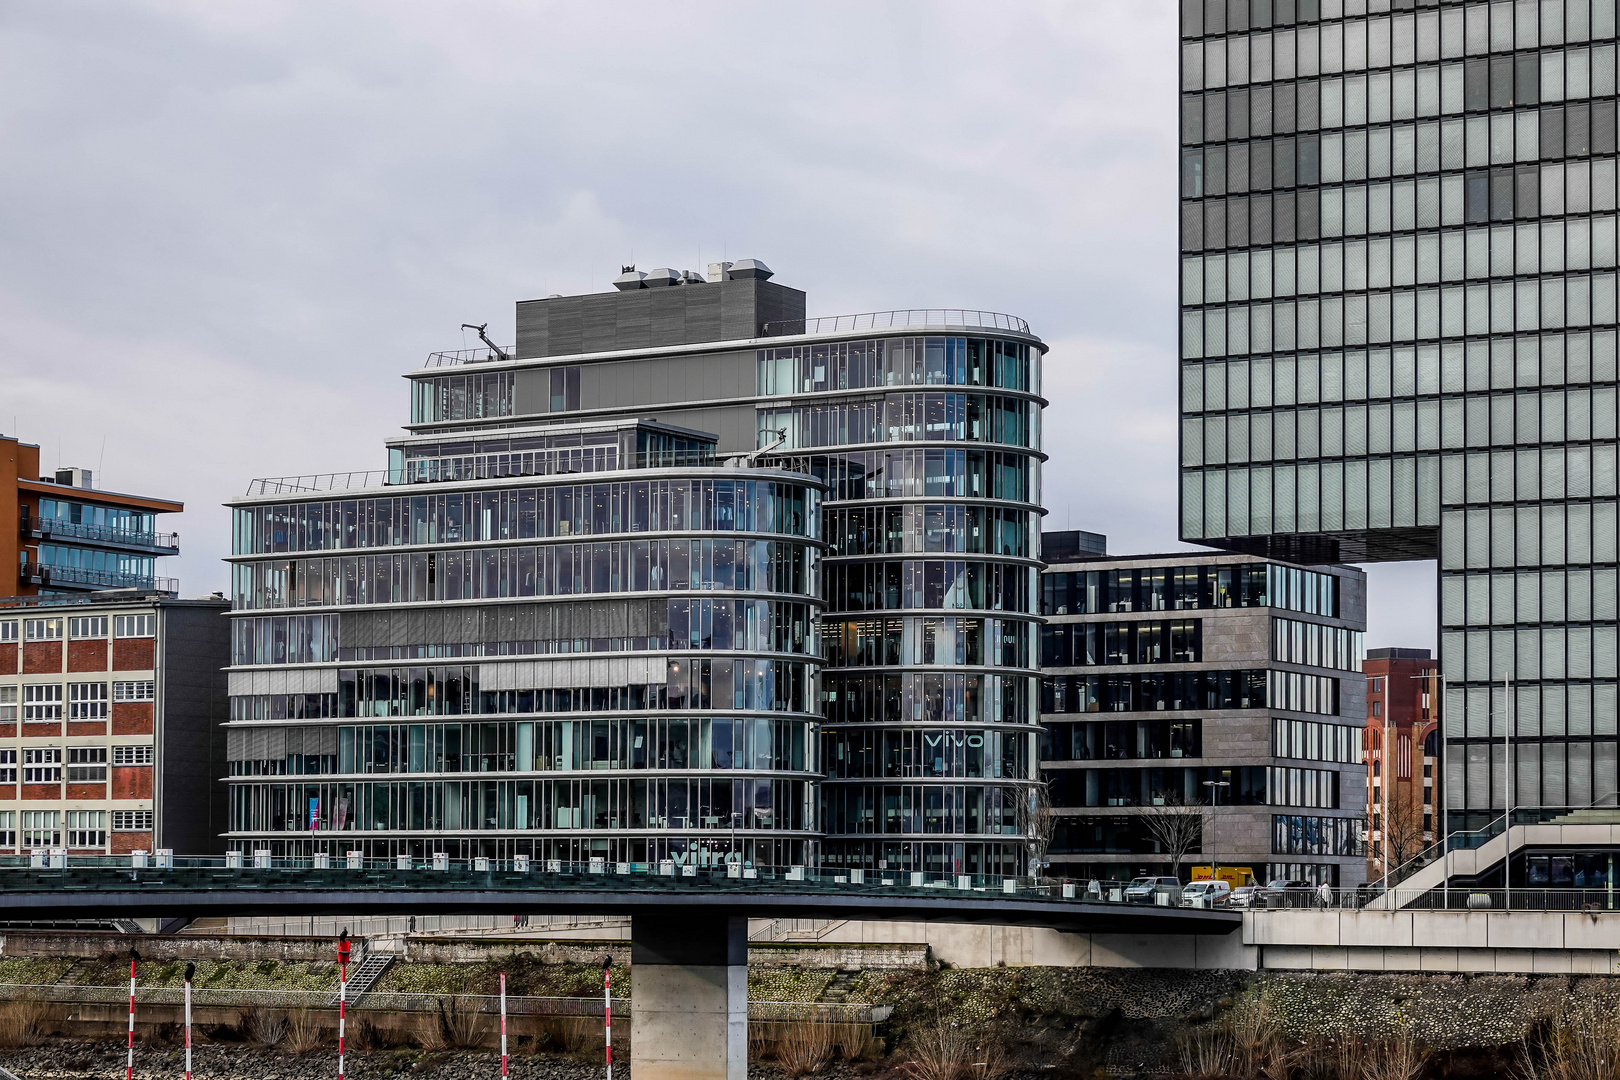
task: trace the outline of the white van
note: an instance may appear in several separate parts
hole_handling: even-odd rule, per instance
[[[1183,886],[1181,892],[1181,907],[1207,908],[1223,904],[1230,895],[1231,887],[1226,880],[1199,880]]]

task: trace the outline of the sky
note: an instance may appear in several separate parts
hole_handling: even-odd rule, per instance
[[[714,259],[758,258],[808,296],[811,316],[926,306],[986,309],[1023,316],[1046,342],[1046,526],[1106,532],[1115,553],[1176,550],[1176,43],[1173,0],[744,4],[280,1],[0,3],[0,432],[41,444],[42,465],[92,468],[98,487],[183,499],[188,509],[164,524],[180,534],[183,555],[165,565],[187,597],[226,587],[230,499],[256,477],[378,468],[409,407],[403,375],[435,351],[473,345],[459,324],[487,322],[496,341],[512,341],[515,300],[606,289],[623,264],[698,270]],[[1370,567],[1369,647],[1434,645],[1433,564]]]

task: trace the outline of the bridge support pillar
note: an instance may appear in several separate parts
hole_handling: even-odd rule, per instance
[[[631,1071],[636,1080],[747,1080],[747,918],[696,914],[634,915],[631,930],[633,980]]]

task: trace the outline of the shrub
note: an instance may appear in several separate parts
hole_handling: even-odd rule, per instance
[[[792,1079],[816,1073],[831,1060],[834,1050],[834,1035],[831,1025],[813,1020],[800,1019],[787,1022],[783,1027],[776,1048],[776,1057],[785,1075]]]
[[[241,1022],[242,1032],[246,1040],[264,1048],[275,1048],[286,1038],[288,1025],[285,1017],[270,1009],[262,1006],[253,1006],[243,1011]]]
[[[285,1045],[288,1052],[295,1055],[306,1054],[318,1048],[325,1040],[325,1031],[319,1016],[314,1010],[307,1008],[299,1008],[287,1013]]]
[[[44,1031],[45,1006],[39,1002],[22,1000],[0,1003],[0,1048],[20,1048],[36,1045],[43,1039]]]

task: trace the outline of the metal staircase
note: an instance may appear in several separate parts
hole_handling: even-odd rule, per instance
[[[348,1005],[353,1007],[364,994],[371,990],[380,980],[397,958],[397,954],[389,952],[380,952],[367,950],[353,968],[348,981],[346,993]],[[339,1002],[339,995],[334,994],[329,1005],[336,1007]]]

